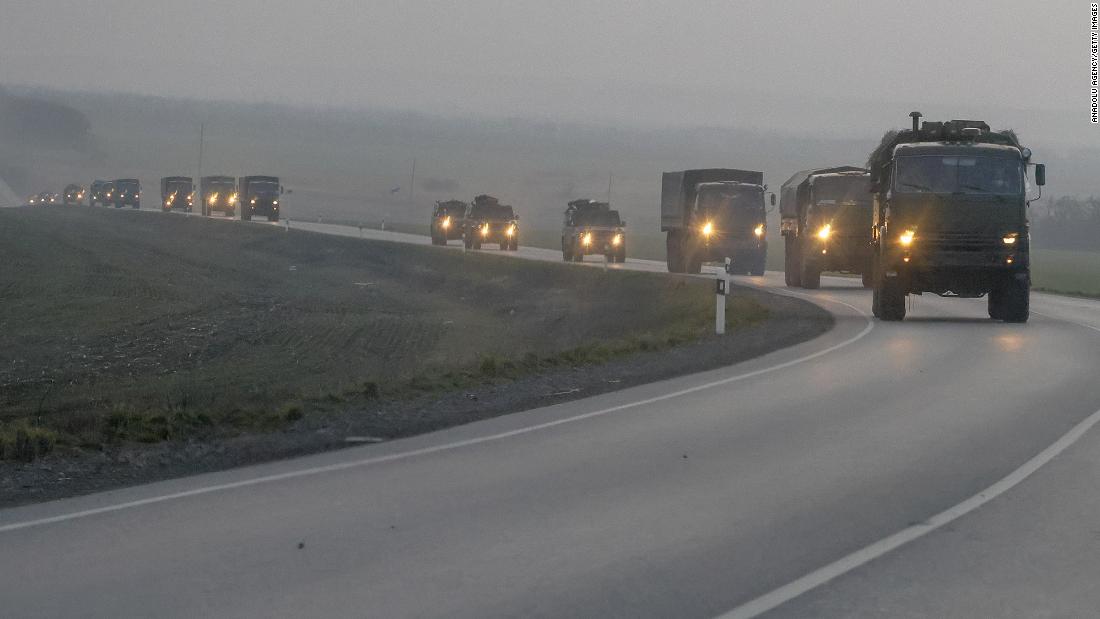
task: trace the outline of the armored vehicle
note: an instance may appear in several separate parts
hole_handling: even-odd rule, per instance
[[[192,177],[175,176],[161,178],[160,183],[162,210],[166,212],[175,209],[183,210],[191,213],[193,209],[194,191]]]
[[[661,231],[666,232],[666,259],[669,272],[699,273],[703,263],[729,259],[729,272],[748,272],[758,276],[764,273],[767,250],[763,172],[734,169],[700,169],[666,173],[662,177]],[[771,204],[775,204],[775,196],[771,194]]]
[[[610,209],[609,203],[590,200],[575,200],[568,203],[565,213],[561,237],[563,260],[581,262],[586,254],[603,254],[608,262],[621,263],[625,261],[626,253],[625,223],[621,219],[618,211]]]
[[[871,280],[871,197],[868,172],[861,167],[836,167],[797,172],[783,185],[780,192],[781,233],[785,241],[785,279],[788,286],[819,288],[822,270],[862,274],[864,286],[869,287]]]
[[[464,202],[457,200],[449,200],[445,201],[437,201],[432,213],[430,225],[430,236],[434,245],[446,245],[449,240],[461,240],[463,236],[463,219],[468,205]]]
[[[976,298],[988,294],[988,316],[1010,322],[1026,322],[1029,316],[1030,264],[1027,204],[1033,199],[1029,197],[1028,169],[1033,167],[1035,185],[1045,185],[1045,165],[1030,163],[1031,150],[1021,146],[1013,131],[992,131],[987,123],[976,119],[920,123],[921,113],[912,112],[912,129],[888,132],[869,160],[873,198],[873,313],[882,320],[901,320],[905,317],[907,295],[928,292],[939,295]]]
[[[198,198],[201,206],[201,212],[203,216],[209,216],[215,211],[224,213],[227,217],[235,217],[239,203],[239,198],[235,178],[231,176],[217,175],[205,176],[200,179],[200,189]]]
[[[136,179],[116,179],[112,185],[112,194],[110,198],[116,208],[121,208],[128,205],[135,209],[140,209],[141,203],[140,181]]]
[[[463,222],[463,239],[467,249],[480,249],[483,243],[497,243],[500,249],[514,251],[518,249],[518,218],[515,214],[512,206],[500,204],[497,198],[483,194],[476,197],[466,210]]]

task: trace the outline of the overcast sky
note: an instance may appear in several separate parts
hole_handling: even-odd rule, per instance
[[[1062,110],[1088,117],[1088,2],[1073,0],[797,1],[749,0],[659,2],[655,0],[503,1],[348,0],[338,1],[242,0],[191,2],[176,0],[5,0],[0,18],[0,82],[205,98],[401,108],[432,112],[647,122],[772,125],[805,107],[854,112],[844,102],[896,102],[902,124],[909,109],[919,106],[981,111],[987,105],[1028,110]]]

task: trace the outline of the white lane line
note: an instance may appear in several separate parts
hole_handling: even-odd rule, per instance
[[[911,526],[881,540],[877,541],[774,590],[720,615],[718,619],[750,619],[774,609],[836,578],[864,565],[977,509],[1016,486],[1078,441],[1081,437],[1100,421],[1100,409],[1080,422],[1054,443],[1003,478],[977,494],[939,513],[920,524]],[[1100,328],[1090,325],[1060,318],[1031,310],[1033,314],[1084,327],[1100,332]]]
[[[393,454],[310,468],[203,487],[48,517],[0,525],[0,533],[14,531],[190,497],[222,491],[396,461],[496,441],[605,415],[619,411],[664,401],[744,380],[797,365],[823,356],[845,347],[861,339],[871,332],[875,324],[862,310],[845,302],[821,296],[822,300],[845,306],[856,312],[868,322],[859,333],[848,339],[813,353],[768,367],[653,397],[561,419],[485,436]]]

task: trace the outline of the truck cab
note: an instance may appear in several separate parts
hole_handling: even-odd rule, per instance
[[[514,251],[518,250],[518,219],[512,206],[502,204],[494,197],[483,194],[476,197],[467,208],[463,222],[463,238],[466,249],[480,249],[483,243],[496,243],[501,250]]]
[[[209,216],[214,212],[220,212],[229,217],[234,217],[239,206],[239,199],[235,178],[231,176],[219,175],[201,177],[198,197],[201,207],[202,216]]]
[[[1025,323],[1029,317],[1030,255],[1027,207],[1030,201],[1028,171],[1033,166],[1036,185],[1045,185],[1045,165],[1030,163],[1031,150],[1022,147],[1011,132],[992,132],[984,121],[958,120],[917,124],[921,114],[913,112],[913,130],[900,132],[893,140],[886,140],[872,156],[872,187],[874,191],[873,236],[875,266],[873,313],[882,320],[903,320],[906,295],[927,292],[947,297],[979,298],[988,294],[988,314],[992,319]]]
[[[106,195],[107,191],[108,181],[96,179],[92,182],[88,191],[88,198],[89,206],[95,206],[97,203],[101,205],[106,205],[109,201]]]
[[[821,272],[829,271],[861,274],[865,286],[869,287],[871,278],[871,251],[872,203],[869,175],[866,169],[850,166],[800,171],[783,184],[781,191],[781,232],[785,241],[785,279],[787,285],[813,289],[819,287]]]
[[[266,216],[268,220],[274,222],[279,220],[281,211],[280,200],[282,189],[278,177],[270,176],[248,176],[240,178],[238,185],[241,209],[241,220],[250,221],[254,215]]]
[[[626,252],[625,222],[621,218],[619,212],[610,208],[610,203],[591,200],[575,200],[568,203],[564,216],[562,232],[562,246],[563,260],[582,262],[585,255],[602,254],[608,262],[619,263],[625,262]]]
[[[446,245],[449,240],[463,239],[463,220],[467,204],[458,200],[437,201],[432,212],[430,226],[430,236],[434,245]]]
[[[74,205],[78,206],[83,204],[85,194],[85,190],[82,186],[75,184],[68,184],[63,191],[63,203],[66,205]]]
[[[176,176],[162,178],[160,182],[162,210],[166,212],[176,209],[192,212],[193,208],[194,192],[192,177]]]
[[[137,179],[117,179],[112,183],[111,196],[111,200],[116,208],[121,208],[128,205],[135,209],[140,209],[141,203],[141,196],[140,181]]]

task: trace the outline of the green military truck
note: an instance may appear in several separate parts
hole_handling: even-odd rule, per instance
[[[83,204],[85,192],[84,188],[82,186],[75,184],[68,184],[63,191],[63,203],[66,205],[79,206]]]
[[[581,262],[586,254],[603,254],[608,262],[620,263],[625,262],[626,252],[625,222],[621,219],[618,211],[611,209],[609,203],[590,200],[576,200],[569,202],[565,211],[561,238],[563,260]]]
[[[178,176],[162,177],[160,183],[162,211],[167,212],[176,209],[192,213],[194,196],[193,189],[193,182],[191,177]]]
[[[484,243],[496,243],[501,250],[514,251],[518,250],[518,240],[519,236],[518,219],[512,206],[500,204],[498,198],[483,194],[477,196],[468,206],[463,219],[463,238],[466,249],[480,249]]]
[[[112,184],[112,189],[108,194],[112,201],[115,208],[121,208],[128,205],[135,209],[140,209],[141,205],[141,196],[140,181],[137,179],[115,179]]]
[[[661,231],[666,233],[666,263],[670,273],[700,273],[703,262],[727,262],[728,272],[764,275],[767,250],[763,172],[732,169],[699,169],[665,173],[662,178]],[[775,205],[775,197],[772,193],[770,202]]]
[[[868,171],[863,168],[844,166],[800,171],[783,184],[780,193],[781,233],[785,241],[785,281],[787,285],[815,289],[820,287],[820,276],[823,271],[854,273],[861,274],[865,288],[871,285],[871,253],[872,203]]]
[[[873,197],[873,314],[882,320],[895,321],[905,318],[907,295],[928,292],[947,297],[978,298],[988,294],[988,314],[992,319],[1025,323],[1029,318],[1030,265],[1027,205],[1034,199],[1029,196],[1028,167],[1033,167],[1035,185],[1045,185],[1045,165],[1031,163],[1031,150],[1021,146],[1013,131],[992,131],[986,122],[978,120],[956,120],[920,123],[921,113],[912,112],[912,129],[888,132],[869,159]]]
[[[451,240],[461,240],[463,236],[463,221],[468,204],[454,199],[445,201],[437,201],[433,210],[430,223],[430,235],[433,245],[445,245]]]
[[[238,185],[238,194],[240,198],[241,216],[242,221],[249,221],[256,215],[266,216],[269,221],[276,222],[280,217],[280,197],[282,193],[282,188],[278,177],[270,176],[247,176],[239,178]]]
[[[201,177],[198,199],[201,205],[201,212],[203,216],[209,216],[214,212],[220,212],[231,218],[235,216],[239,203],[239,198],[236,185],[236,180],[233,176],[215,175]]]

